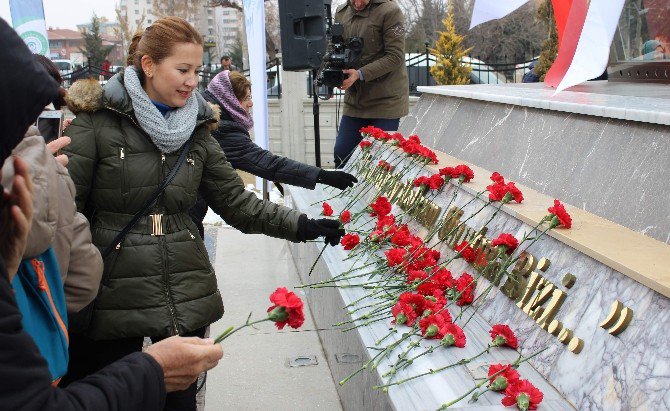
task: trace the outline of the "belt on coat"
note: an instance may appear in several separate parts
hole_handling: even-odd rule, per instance
[[[133,229],[130,230],[130,233],[156,236],[160,236],[177,232],[183,230],[190,230],[189,224],[193,221],[187,213],[165,214],[154,212],[141,217]],[[131,214],[126,214],[104,211],[99,211],[94,214],[92,226],[96,228],[100,228],[121,231],[135,216]]]

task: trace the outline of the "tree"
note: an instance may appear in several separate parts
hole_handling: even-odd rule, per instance
[[[107,46],[103,46],[103,40],[100,34],[100,19],[93,13],[90,32],[89,30],[84,30],[81,32],[84,40],[84,47],[79,50],[88,57],[88,63],[90,66],[101,67],[103,62],[113,49],[115,45]]]
[[[535,66],[533,72],[540,77],[540,81],[544,81],[546,75],[556,58],[558,51],[558,34],[553,15],[553,8],[550,0],[545,0],[540,6],[537,11],[537,18],[547,26],[549,33],[548,38],[543,42],[540,57],[538,62]]]
[[[438,30],[442,27],[442,23],[447,11],[447,2],[444,0],[405,0],[401,3],[405,17],[407,30],[406,45],[406,51],[410,52],[418,50],[422,50],[426,42],[433,45],[437,39]]]
[[[264,0],[266,13],[266,28],[265,32],[266,42],[266,53],[269,59],[273,59],[277,53],[274,51],[280,47],[279,33],[277,29],[275,36],[272,34],[274,26],[279,27],[279,23],[273,13],[268,14],[268,10],[274,10],[274,0]],[[210,0],[205,7],[214,7],[233,8],[243,14],[244,10],[240,0]],[[272,3],[269,9],[267,3]]]
[[[132,27],[128,18],[127,13],[122,12],[122,11],[118,6],[115,10],[118,23],[114,30],[116,36],[121,39],[123,51],[123,62],[126,63],[128,50],[133,36],[139,31],[143,24],[146,17],[144,11],[139,19],[139,23]]]
[[[189,22],[193,21],[197,14],[198,10],[202,5],[202,1],[190,0],[153,0],[153,7],[152,14],[159,18],[167,16],[175,16],[180,17]]]
[[[453,18],[453,9],[450,7],[446,17],[443,20],[444,31],[439,32],[439,36],[434,49],[431,49],[431,53],[437,57],[436,65],[429,69],[433,77],[438,84],[468,84],[470,80],[471,67],[463,64],[462,60],[470,51],[470,49],[463,49],[464,36],[459,35],[456,31]]]

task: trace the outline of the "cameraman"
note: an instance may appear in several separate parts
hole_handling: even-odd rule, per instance
[[[386,130],[397,130],[400,118],[408,114],[409,108],[409,87],[404,55],[405,41],[404,17],[396,2],[391,0],[348,0],[346,4],[341,5],[336,11],[335,22],[343,24],[345,40],[357,35],[363,38],[363,49],[360,60],[353,69],[343,70],[347,76],[340,89],[346,90],[344,101],[344,108],[334,149],[336,169],[344,166],[348,157],[362,138],[359,132],[360,128],[370,125]]]

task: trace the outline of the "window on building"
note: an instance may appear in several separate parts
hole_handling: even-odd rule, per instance
[[[222,13],[222,15],[226,16],[230,15],[230,11],[228,10],[224,10]]]
[[[152,21],[153,20],[149,19],[147,20],[148,24],[152,24]]]
[[[138,15],[139,13],[139,9],[135,9],[135,14]]]
[[[136,25],[139,25],[140,21],[141,20],[137,19],[135,21]]]
[[[139,5],[139,0],[134,0],[134,4],[137,5]]]

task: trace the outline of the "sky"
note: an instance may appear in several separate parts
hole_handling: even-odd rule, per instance
[[[47,27],[60,28],[64,28],[76,30],[76,25],[90,23],[94,11],[98,17],[107,17],[111,22],[116,20],[114,9],[117,2],[116,0],[42,0],[44,6],[46,23]],[[5,19],[11,26],[11,15],[9,7],[9,0],[0,0],[0,18]]]

